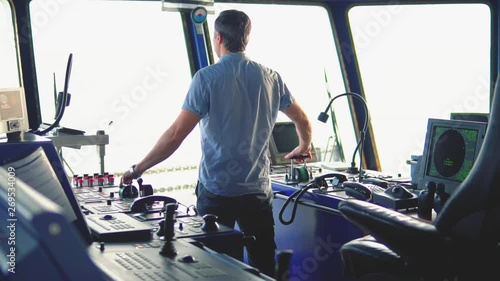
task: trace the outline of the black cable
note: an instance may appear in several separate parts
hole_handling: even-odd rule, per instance
[[[359,149],[361,145],[361,137],[358,141],[353,154],[351,162],[351,167],[354,166],[355,166],[355,159],[357,152]]]
[[[289,225],[293,222],[295,218],[296,212],[298,206],[299,200],[307,191],[308,190],[312,188],[319,188],[319,186],[314,182],[316,181],[312,181],[303,187],[293,192],[287,199],[281,209],[279,213],[279,218],[280,222],[284,225]],[[288,205],[292,200],[295,200],[290,218],[287,222],[283,218],[283,214],[285,210]]]
[[[180,205],[186,208],[186,214],[191,217],[192,216],[197,216],[198,214],[198,213],[197,209],[195,205],[190,205],[188,206],[184,204],[180,203],[177,203]],[[189,214],[191,210],[195,214]]]
[[[67,101],[68,97],[68,86],[71,73],[72,63],[72,54],[71,52],[68,59],[67,66],[65,76],[62,105],[59,113],[56,119],[49,127],[42,131],[37,130],[34,133],[42,136],[49,132],[57,126],[58,126],[60,121],[62,118],[64,114]]]

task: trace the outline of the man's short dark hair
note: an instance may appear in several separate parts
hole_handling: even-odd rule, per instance
[[[225,10],[220,13],[215,22],[215,31],[222,35],[224,47],[230,52],[244,52],[248,43],[251,29],[251,20],[244,12],[236,10]]]

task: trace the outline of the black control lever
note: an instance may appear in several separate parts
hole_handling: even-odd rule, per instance
[[[176,219],[175,218],[175,212],[178,206],[176,203],[169,203],[165,205],[166,212],[165,210],[164,229],[164,243],[160,251],[160,255],[167,257],[173,257],[177,255],[177,252],[173,243],[175,239],[175,232],[174,227]]]
[[[310,174],[307,170],[305,162],[305,159],[309,159],[310,158],[309,154],[304,154],[300,155],[292,156],[290,160],[291,161],[290,166],[289,172],[285,177],[287,184],[296,184],[300,182],[308,181],[310,178]],[[299,168],[295,168],[294,165],[294,160],[303,160],[304,166]]]
[[[154,192],[153,189],[152,185],[148,184],[143,184],[143,180],[142,178],[138,178],[137,181],[139,186],[138,191],[139,189],[139,196],[142,197],[146,196],[153,195]]]
[[[137,198],[139,196],[139,192],[137,187],[131,183],[132,184],[126,185],[121,185],[119,190],[119,194],[120,198],[124,198],[129,199]]]
[[[175,212],[178,208],[178,204],[176,203],[169,203],[164,206],[165,213],[165,217],[158,222],[159,228],[157,232],[157,235],[161,237],[174,236],[175,232],[174,233],[175,217]],[[173,214],[168,213],[173,209]]]

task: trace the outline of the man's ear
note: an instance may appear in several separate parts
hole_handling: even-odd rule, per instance
[[[223,39],[222,35],[218,32],[216,34],[216,41],[218,44],[222,44],[223,40]]]

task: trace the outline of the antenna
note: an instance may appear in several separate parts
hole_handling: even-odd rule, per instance
[[[332,149],[331,148],[330,162],[333,157],[334,153],[334,148],[336,147],[337,148],[335,152],[336,155],[341,162],[345,162],[345,157],[342,143],[338,136],[339,136],[339,131],[335,115],[335,113],[331,107],[330,109],[330,114],[332,117],[331,121],[332,121],[333,136],[331,136],[333,140]],[[326,68],[324,68],[324,74],[325,86],[328,98],[329,99],[331,100],[333,98],[330,89]],[[325,153],[325,159],[328,152],[329,146],[327,145]]]
[[[59,113],[58,106],[57,107],[58,101],[57,102],[58,98],[57,91],[56,79],[55,72],[53,72],[53,92],[54,104],[55,112],[54,119],[56,119]]]
[[[68,101],[68,89],[69,81],[71,73],[72,65],[72,58],[73,54],[71,53],[70,52],[68,59],[66,71],[65,75],[64,86],[62,94],[62,101],[59,103],[60,109],[58,110],[56,120],[49,127],[42,131],[37,131],[36,134],[40,135],[44,135],[48,132],[57,127],[64,114],[65,108]],[[56,91],[55,88],[55,73],[54,76],[54,91]],[[60,100],[58,96],[56,100]]]

